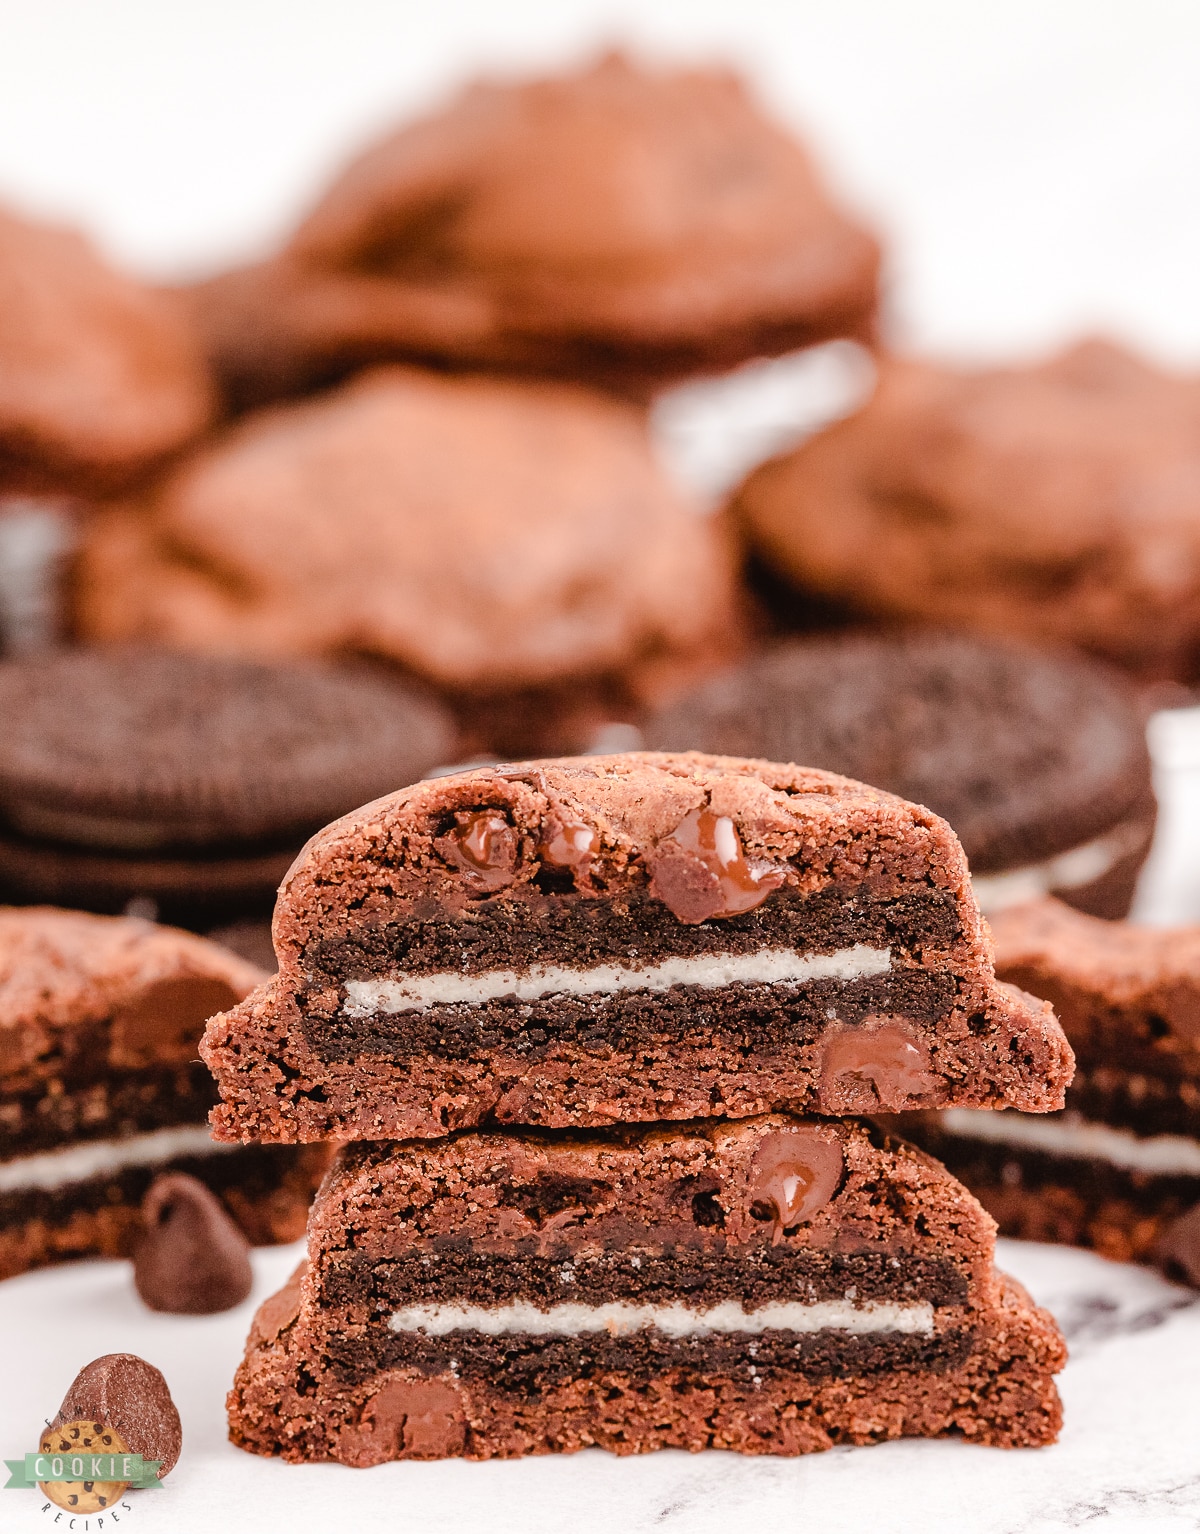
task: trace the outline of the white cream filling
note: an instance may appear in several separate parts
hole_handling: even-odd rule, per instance
[[[664,991],[678,985],[717,988],[732,984],[798,983],[823,979],[850,980],[887,973],[891,966],[890,950],[857,945],[828,954],[803,954],[787,948],[760,950],[743,954],[719,954],[672,958],[646,965],[605,964],[582,968],[548,964],[534,964],[524,971],[491,970],[472,975],[447,971],[402,978],[381,978],[347,981],[343,1014],[356,1017],[457,1004],[476,1005],[500,998],[530,1001],[553,995],[607,995],[633,991]]]
[[[1127,1130],[1072,1117],[1057,1119],[1005,1110],[948,1109],[939,1114],[942,1128],[951,1135],[1021,1148],[1041,1150],[1069,1158],[1101,1160],[1123,1169],[1161,1175],[1200,1175],[1200,1141],[1183,1136],[1163,1135],[1142,1138]]]
[[[184,1125],[165,1128],[124,1138],[80,1143],[0,1163],[0,1192],[12,1192],[27,1189],[54,1189],[133,1166],[151,1165],[187,1155],[218,1154],[239,1149],[238,1144],[213,1142],[207,1125]]]
[[[901,1303],[873,1301],[856,1304],[843,1300],[810,1303],[772,1302],[747,1312],[739,1302],[730,1300],[701,1311],[680,1304],[660,1305],[611,1302],[603,1304],[561,1303],[544,1310],[524,1301],[489,1307],[445,1305],[420,1305],[401,1309],[392,1314],[388,1325],[395,1332],[419,1331],[436,1337],[459,1331],[471,1331],[493,1336],[513,1333],[570,1336],[606,1332],[616,1336],[651,1328],[671,1338],[719,1333],[757,1334],[777,1330],[812,1333],[829,1329],[859,1334],[889,1331],[928,1336],[933,1332],[933,1306],[927,1302]]]
[[[981,910],[987,914],[1049,895],[1056,891],[1081,888],[1103,877],[1120,861],[1141,846],[1148,833],[1144,819],[1121,825],[1098,838],[1038,863],[996,874],[972,876],[972,885]]]

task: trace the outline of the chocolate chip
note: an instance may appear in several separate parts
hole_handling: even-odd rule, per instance
[[[56,1424],[92,1420],[99,1435],[102,1428],[113,1428],[129,1451],[160,1463],[160,1480],[177,1464],[182,1444],[182,1430],[179,1416],[164,1376],[157,1368],[135,1354],[119,1353],[98,1357],[80,1371],[66,1393],[56,1418]],[[103,1436],[97,1438],[96,1448],[103,1447]]]
[[[765,1135],[755,1153],[750,1186],[751,1214],[755,1219],[771,1218],[774,1223],[773,1244],[778,1244],[784,1231],[811,1220],[832,1198],[840,1185],[844,1169],[844,1155],[840,1141],[816,1130],[798,1129]]]
[[[365,1403],[357,1429],[345,1434],[341,1445],[343,1461],[362,1467],[400,1458],[434,1459],[452,1456],[462,1451],[466,1434],[466,1416],[463,1395],[453,1384],[435,1379],[389,1381]]]
[[[756,908],[784,881],[783,869],[747,860],[734,821],[704,808],[690,812],[673,832],[659,843],[649,861],[651,873],[651,893],[671,910],[678,920],[689,925],[743,913]]]
[[[438,850],[454,865],[470,876],[471,880],[486,890],[498,889],[512,882],[518,861],[518,834],[502,813],[496,810],[481,810],[473,812],[458,812],[455,817],[457,824],[451,832],[437,841]]]
[[[935,1090],[936,1082],[931,1073],[928,1046],[899,1023],[882,1021],[877,1024],[839,1030],[828,1035],[823,1046],[819,1092],[820,1110],[827,1114],[871,1113],[883,1109],[895,1112],[929,1104],[921,1102]]]
[[[215,1196],[199,1180],[181,1173],[167,1173],[155,1179],[142,1204],[143,1233],[134,1253],[134,1279],[139,1295],[151,1309],[174,1314],[209,1314],[233,1308],[248,1296],[252,1285],[249,1244]]]
[[[1164,987],[1160,997],[1160,1009],[1172,1032],[1184,1043],[1194,1048],[1200,1048],[1200,995],[1193,981],[1181,981]]]

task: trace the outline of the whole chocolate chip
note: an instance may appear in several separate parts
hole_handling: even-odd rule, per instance
[[[129,1451],[140,1454],[145,1459],[160,1462],[159,1479],[166,1475],[178,1461],[182,1443],[181,1421],[162,1372],[135,1354],[119,1353],[98,1357],[80,1371],[66,1393],[56,1418],[59,1423],[87,1420],[115,1430]]]
[[[247,1297],[253,1284],[248,1241],[210,1190],[198,1180],[183,1173],[166,1173],[154,1180],[142,1204],[143,1233],[134,1252],[134,1280],[139,1295],[151,1309],[174,1314],[208,1314],[231,1309]]]

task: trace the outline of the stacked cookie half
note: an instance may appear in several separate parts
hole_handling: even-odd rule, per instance
[[[927,810],[829,773],[730,758],[642,753],[486,768],[409,787],[336,822],[311,841],[283,883],[274,921],[279,974],[209,1025],[202,1051],[222,1092],[213,1127],[218,1138],[345,1142],[310,1212],[307,1263],[259,1312],[229,1401],[232,1438],[251,1451],[366,1465],[397,1458],[507,1456],[599,1445],[623,1453],[670,1446],[787,1454],[907,1435],[957,1434],[985,1444],[1034,1445],[1054,1439],[1061,1413],[1052,1377],[1065,1356],[1054,1322],[993,1266],[994,1223],[938,1163],[855,1115],[948,1106],[1056,1110],[1072,1073],[1071,1051],[1049,1007],[996,980],[961,848],[946,824]]]

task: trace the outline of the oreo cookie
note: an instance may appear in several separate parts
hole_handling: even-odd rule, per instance
[[[308,836],[346,811],[412,781],[455,754],[455,731],[441,707],[383,673],[365,668],[308,663],[275,664],[138,647],[62,651],[0,665],[0,889],[10,901],[49,901],[104,912],[132,909],[196,926],[270,911],[277,883]]]
[[[949,820],[967,852],[980,905],[987,911],[1050,893],[1086,912],[1107,917],[1126,915],[1154,831],[1155,805],[1143,720],[1132,691],[1120,676],[1087,658],[1010,643],[928,631],[891,636],[859,634],[784,644],[707,683],[646,722],[646,747],[760,757],[832,770],[926,805]]]

